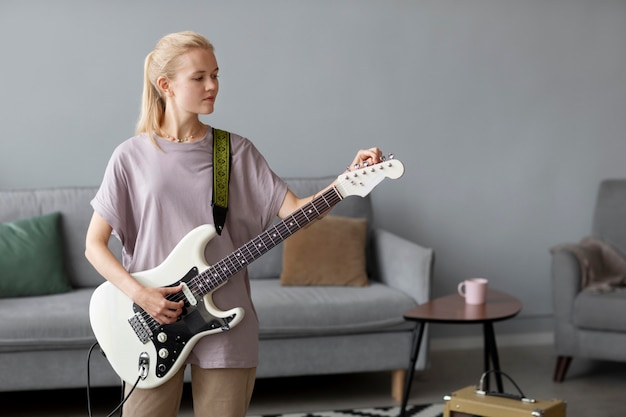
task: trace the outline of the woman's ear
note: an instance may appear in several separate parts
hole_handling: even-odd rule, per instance
[[[161,76],[157,79],[156,83],[161,92],[164,96],[171,96],[172,94],[170,87],[169,81],[166,77],[162,76]]]

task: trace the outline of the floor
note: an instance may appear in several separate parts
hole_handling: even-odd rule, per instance
[[[556,384],[552,382],[554,359],[552,347],[547,345],[517,347],[500,347],[499,351],[502,369],[514,379],[527,397],[543,399],[556,398],[567,401],[567,417],[625,417],[623,397],[626,392],[626,363],[615,363],[581,360],[574,360],[564,384]],[[396,405],[390,395],[390,373],[369,373],[367,374],[267,379],[257,381],[249,415],[277,414],[281,413]],[[482,351],[478,349],[464,350],[440,350],[431,352],[430,366],[428,370],[416,373],[410,397],[411,404],[442,403],[443,396],[463,387],[477,384],[482,370]],[[2,408],[0,415],[7,417],[67,417],[88,416],[86,390],[65,390],[59,391],[0,393]],[[104,417],[114,409],[119,397],[119,389],[97,389],[92,392],[92,408],[94,417]],[[192,417],[189,393],[186,389],[180,417]],[[513,392],[514,386],[505,384],[505,390]]]

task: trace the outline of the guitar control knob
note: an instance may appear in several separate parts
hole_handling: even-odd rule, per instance
[[[166,333],[164,332],[160,332],[157,336],[157,340],[161,343],[165,343],[166,342],[168,338]]]
[[[159,364],[157,367],[160,373],[163,374],[167,369],[167,367],[163,364]]]
[[[158,353],[160,358],[165,359],[169,356],[169,351],[167,349],[163,348],[161,349],[160,349]]]

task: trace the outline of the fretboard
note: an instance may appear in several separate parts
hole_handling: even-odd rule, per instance
[[[198,293],[203,296],[217,288],[238,272],[298,231],[316,219],[343,199],[335,187],[331,187],[308,203],[254,238],[224,258],[200,273],[191,282],[192,286],[197,288]]]

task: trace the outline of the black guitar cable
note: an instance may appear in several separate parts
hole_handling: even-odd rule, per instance
[[[145,371],[142,366],[141,371],[137,379],[129,393],[125,397],[124,394],[125,383],[126,382],[122,381],[121,391],[121,395],[122,399],[120,403],[112,412],[107,415],[107,417],[112,417],[119,409],[120,413],[119,416],[122,417],[123,413],[122,407],[136,388],[143,375]],[[88,416],[92,417],[91,399],[90,390],[91,392],[90,377],[90,369],[91,355],[95,347],[99,345],[96,341],[90,348],[88,352],[87,365],[87,398]]]

